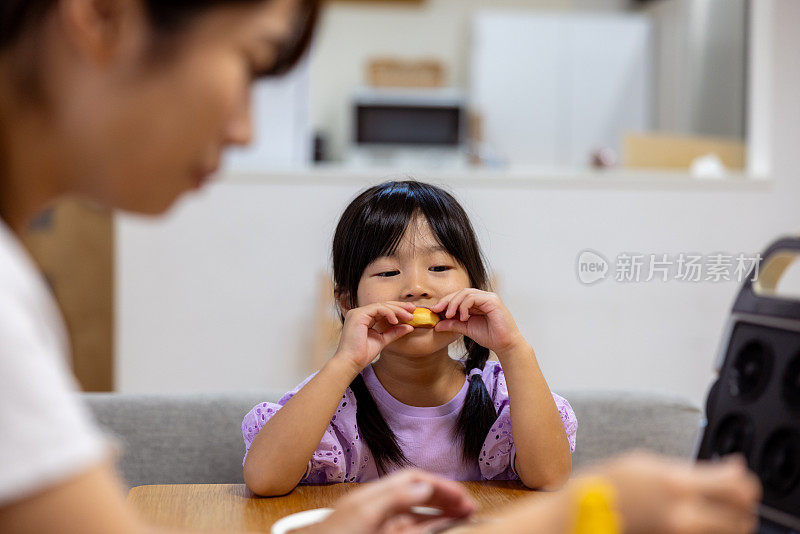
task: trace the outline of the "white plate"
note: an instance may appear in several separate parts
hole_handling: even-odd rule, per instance
[[[333,512],[333,508],[320,508],[300,512],[289,515],[282,518],[272,525],[271,530],[271,534],[286,534],[291,531],[321,522],[329,515]]]
[[[294,530],[315,524],[321,522],[333,512],[333,508],[319,508],[292,514],[284,517],[277,521],[271,528],[271,534],[286,534]],[[437,516],[442,515],[442,510],[435,508],[415,506],[411,508],[413,513],[421,515]]]

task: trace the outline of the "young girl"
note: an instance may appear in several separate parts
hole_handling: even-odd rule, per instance
[[[404,466],[413,466],[457,480],[519,480],[531,488],[555,488],[564,483],[570,474],[577,422],[568,401],[550,392],[530,345],[525,340],[499,296],[486,291],[487,276],[475,234],[464,210],[450,194],[435,186],[413,181],[384,183],[364,191],[347,207],[338,224],[333,243],[333,263],[336,298],[345,319],[340,344],[330,362],[275,404],[260,403],[246,415],[241,426],[245,442],[244,479],[251,490],[260,495],[279,495],[291,491],[299,481],[311,483],[367,481]],[[408,324],[416,307],[425,307],[442,316],[435,328],[414,328]],[[461,339],[467,351],[463,361],[450,358],[448,348]],[[487,361],[491,349],[500,361]]]

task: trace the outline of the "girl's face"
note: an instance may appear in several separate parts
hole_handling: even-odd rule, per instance
[[[167,209],[180,194],[200,187],[219,166],[222,153],[227,146],[248,144],[252,136],[250,93],[254,73],[268,70],[275,63],[281,43],[291,36],[299,0],[266,0],[254,3],[222,3],[191,19],[186,27],[166,36],[154,35],[142,13],[127,15],[114,40],[109,40],[106,51],[77,46],[68,59],[57,63],[68,64],[71,70],[56,81],[69,77],[69,83],[51,91],[50,99],[55,101],[55,125],[60,139],[66,139],[63,149],[65,188],[111,206],[142,213],[160,213]],[[156,47],[163,37],[163,51]]]
[[[453,292],[470,287],[470,278],[465,268],[440,245],[433,233],[427,220],[423,217],[416,217],[409,223],[394,254],[378,258],[366,267],[358,284],[357,301],[358,306],[377,302],[392,301],[412,302],[419,307],[431,307],[443,297]],[[459,338],[458,334],[434,331],[428,328],[416,328],[413,332],[393,343],[384,351],[407,355],[428,355],[444,349]]]

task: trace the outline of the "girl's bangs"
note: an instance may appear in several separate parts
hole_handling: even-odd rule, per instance
[[[396,209],[400,206],[393,206],[388,205],[378,205],[365,216],[364,225],[360,233],[366,250],[365,260],[367,264],[382,256],[392,255],[396,250],[408,225],[414,217],[414,211],[408,211],[404,209]]]
[[[471,228],[462,228],[459,223],[469,225],[465,217],[459,217],[461,211],[457,204],[453,205],[437,191],[424,184],[413,182],[400,182],[393,185],[380,193],[369,211],[365,213],[363,233],[367,250],[367,265],[379,257],[394,254],[407,228],[416,217],[422,217],[426,220],[437,243],[459,262],[466,266],[465,257],[468,253],[467,234],[472,232]]]

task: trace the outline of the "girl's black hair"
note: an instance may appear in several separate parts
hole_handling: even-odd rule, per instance
[[[220,6],[264,2],[269,0],[141,0],[150,22],[158,37],[168,36],[176,33],[199,15],[211,8]],[[58,0],[1,0],[0,5],[0,50],[9,48],[34,29],[42,22],[48,12],[56,5]],[[318,16],[321,0],[300,0],[298,19],[295,25],[295,33],[285,44],[272,68],[263,75],[280,75],[289,71],[304,54],[310,43]]]
[[[371,187],[356,197],[345,210],[338,223],[333,242],[333,261],[334,283],[337,299],[343,299],[349,309],[357,306],[356,298],[359,282],[366,267],[379,257],[393,253],[408,226],[418,214],[426,218],[438,243],[466,269],[473,287],[485,290],[488,286],[488,277],[474,230],[464,210],[454,197],[439,187],[415,181],[392,181]],[[357,402],[357,422],[360,434],[372,453],[379,471],[386,472],[390,466],[403,466],[409,463],[399,445],[396,437],[381,414],[362,377],[358,375],[350,385]],[[477,462],[486,436],[498,416],[480,374],[470,377],[467,396],[454,428],[454,437],[461,442],[463,460]],[[464,341],[466,349],[465,371],[468,376],[472,369],[483,369],[489,355],[488,349],[465,337]]]

